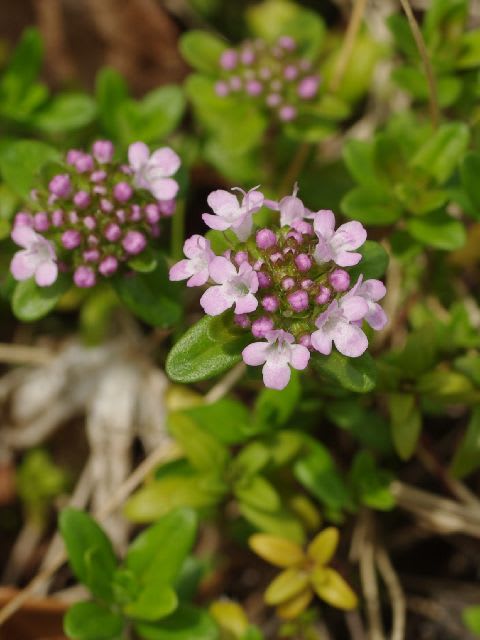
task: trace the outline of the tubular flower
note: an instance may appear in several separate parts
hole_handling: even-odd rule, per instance
[[[304,104],[313,100],[318,94],[321,80],[319,74],[313,71],[311,61],[298,55],[296,42],[291,36],[282,36],[272,45],[261,39],[244,41],[238,48],[228,49],[222,53],[219,60],[218,79],[215,85],[216,94],[223,98],[231,94],[242,94],[272,114],[281,122],[288,122],[296,119]]]
[[[130,165],[122,165],[113,161],[115,151],[112,141],[98,140],[92,146],[92,154],[75,149],[67,151],[63,172],[53,175],[46,185],[32,192],[29,210],[20,212],[16,215],[12,232],[12,240],[24,249],[14,256],[11,265],[12,276],[18,281],[34,276],[38,286],[49,286],[56,280],[59,269],[71,273],[74,284],[81,288],[92,288],[100,278],[112,276],[129,260],[142,254],[160,233],[160,220],[173,214],[178,184],[171,176],[179,167],[180,161],[174,150],[163,148],[150,155],[147,146],[139,142],[131,145],[129,151]],[[202,284],[208,279],[208,270],[204,280],[193,277],[193,283]]]
[[[265,592],[264,597],[267,604],[276,607],[278,616],[284,619],[295,619],[309,606],[315,594],[328,604],[339,609],[350,610],[356,608],[358,603],[355,593],[339,573],[327,565],[332,558],[338,546],[339,530],[331,526],[318,533],[304,551],[298,544],[274,535],[260,533],[252,535],[249,540],[249,545],[254,552],[267,562],[284,570],[270,583]]]
[[[295,187],[293,194],[277,202],[267,200],[255,189],[245,194],[241,203],[227,191],[214,191],[207,200],[216,214],[204,214],[205,223],[223,233],[233,247],[222,256],[214,256],[208,241],[200,236],[194,236],[185,243],[185,258],[170,269],[171,280],[188,279],[188,286],[208,286],[200,301],[206,315],[216,316],[233,307],[233,322],[240,328],[251,333],[255,340],[243,350],[243,359],[249,366],[262,366],[263,379],[267,388],[282,389],[288,384],[292,369],[306,369],[312,351],[327,356],[334,347],[346,357],[361,356],[368,347],[367,335],[362,330],[363,319],[376,330],[384,328],[387,318],[378,302],[385,294],[384,284],[377,280],[364,280],[362,276],[353,282],[348,269],[361,261],[362,255],[357,251],[366,240],[366,231],[359,222],[349,222],[335,229],[335,215],[330,211],[311,212],[299,198]],[[254,229],[254,214],[262,205],[277,213],[270,216],[279,220],[267,227]],[[239,226],[246,232],[239,234]]]

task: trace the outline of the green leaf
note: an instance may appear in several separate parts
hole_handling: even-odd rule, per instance
[[[198,426],[192,418],[181,412],[172,412],[168,418],[168,427],[175,439],[180,445],[185,455],[193,467],[201,471],[217,470],[222,471],[226,465],[229,458],[229,453],[227,448],[223,445],[214,437]]]
[[[117,134],[125,145],[129,144],[140,139],[146,143],[159,142],[174,130],[183,115],[185,107],[185,101],[183,93],[180,87],[173,85],[166,85],[149,93],[140,101],[129,99],[125,100],[118,106],[118,129]]]
[[[339,384],[345,389],[359,393],[366,393],[372,390],[376,386],[377,376],[376,366],[374,361],[368,352],[357,358],[349,358],[334,350],[329,356],[313,354],[312,363],[318,371],[332,381]]]
[[[393,474],[378,467],[373,457],[369,452],[364,450],[356,454],[350,473],[350,479],[353,490],[357,493],[361,502],[365,505],[371,508],[381,510],[391,510],[395,505],[395,501],[389,487],[393,479]]]
[[[60,298],[68,289],[71,283],[66,275],[60,275],[56,282],[52,285],[48,287],[39,287],[35,282],[33,278],[17,283],[12,298],[12,308],[16,317],[23,322],[33,322],[43,317],[53,310]]]
[[[287,422],[294,412],[300,400],[301,394],[301,388],[299,376],[296,372],[292,370],[292,376],[287,386],[281,391],[265,388],[258,394],[254,407],[254,419],[257,424],[266,428],[270,428],[283,425]]]
[[[188,474],[172,473],[150,482],[140,489],[127,501],[124,511],[127,518],[135,523],[150,523],[180,507],[186,507],[194,509],[207,509],[215,506],[223,499],[228,489],[227,485],[214,474],[209,474],[194,472]]]
[[[23,33],[19,43],[15,49],[2,76],[0,83],[0,99],[2,104],[1,108],[10,111],[14,114],[14,107],[19,107],[39,74],[42,62],[43,52],[42,39],[39,32],[36,28],[28,28]]]
[[[462,619],[466,627],[472,632],[480,635],[480,605],[474,605],[464,608],[462,614]]]
[[[206,405],[200,405],[182,412],[190,417],[206,432],[212,435],[218,441],[227,445],[238,444],[248,439],[255,431],[255,426],[252,425],[250,413],[243,403],[231,398],[223,398],[214,403]]]
[[[175,344],[167,357],[166,372],[173,381],[184,383],[197,382],[211,378],[229,369],[235,364],[241,360],[241,353],[243,349],[249,342],[249,336],[243,331],[234,328],[231,313],[216,317],[206,316],[190,328]]]
[[[43,142],[31,140],[18,140],[3,145],[0,150],[0,171],[6,184],[22,198],[28,198],[31,190],[33,188],[43,166],[50,161],[56,161],[60,159],[60,155],[57,150]]]
[[[121,74],[112,68],[104,67],[98,73],[96,79],[96,96],[99,112],[100,121],[103,129],[110,137],[116,140],[119,134],[119,127],[118,116],[121,105],[128,99],[128,90],[126,82]]]
[[[467,149],[470,135],[467,125],[457,122],[451,122],[446,124],[441,125],[438,129],[420,148],[414,156],[411,162],[412,167],[423,169],[429,175],[436,180],[439,184],[443,184],[453,173]]]
[[[196,536],[197,520],[194,511],[187,509],[178,509],[159,519],[157,523],[139,534],[129,547],[125,560],[125,566],[132,571],[140,582],[145,585],[154,580],[158,584],[171,585],[180,572],[181,567],[192,547]]]
[[[302,544],[305,539],[305,533],[300,522],[294,514],[282,507],[274,511],[267,511],[263,509],[241,501],[238,506],[243,517],[260,530]]]
[[[42,132],[49,134],[66,133],[82,128],[91,123],[95,117],[96,113],[96,105],[94,100],[86,94],[79,93],[73,94],[61,94],[52,99],[43,109],[36,113],[33,121],[33,125]]]
[[[218,73],[220,66],[220,56],[227,47],[226,43],[217,37],[206,31],[194,30],[190,30],[183,34],[180,40],[179,46],[182,54],[186,61],[195,69],[202,72],[211,73]]]
[[[191,74],[185,84],[185,90],[193,105],[198,119],[205,127],[218,143],[215,153],[218,157],[222,150],[225,155],[235,157],[241,162],[243,153],[259,146],[268,123],[267,119],[262,111],[253,103],[233,95],[224,97],[217,96],[214,89],[215,82],[210,78],[197,74]]]
[[[343,148],[343,159],[350,173],[360,185],[369,188],[378,189],[378,177],[375,166],[374,141],[366,141],[354,139],[349,139],[345,144]]]
[[[454,219],[444,212],[436,212],[417,218],[409,219],[406,224],[409,233],[417,240],[423,244],[442,250],[452,251],[460,248],[465,244],[466,238],[466,233],[464,225],[459,221]]]
[[[437,353],[436,336],[434,327],[431,322],[427,322],[425,325],[409,334],[404,347],[402,351],[393,355],[394,364],[402,370],[404,378],[411,380],[415,380],[420,375],[430,370],[435,364]]]
[[[219,634],[217,626],[212,619],[206,610],[199,609],[190,605],[181,605],[173,614],[159,622],[154,624],[142,623],[135,625],[135,629],[141,638],[148,640],[219,640]]]
[[[347,488],[341,476],[336,467],[332,457],[326,448],[318,442],[311,441],[309,448],[309,452],[295,463],[294,468],[294,474],[297,479],[306,489],[322,503],[334,511],[339,511],[349,507],[351,503],[351,498]]]
[[[77,579],[88,587],[93,594],[103,598],[104,593],[103,582],[97,591],[97,582],[91,571],[91,553],[97,559],[101,557],[102,571],[106,579],[112,580],[117,564],[111,542],[99,525],[87,513],[71,508],[66,508],[61,513],[59,519],[59,528],[65,544],[70,565]]]
[[[403,460],[408,460],[414,453],[421,433],[422,423],[422,418],[417,406],[414,394],[399,393],[389,394],[388,401],[391,420],[392,437],[397,452]]]
[[[149,273],[155,270],[158,264],[157,254],[150,248],[148,246],[141,254],[133,258],[128,261],[128,265],[135,271],[143,273]]]
[[[123,630],[124,624],[122,617],[94,602],[79,602],[71,606],[64,618],[64,630],[68,637],[74,640],[119,640]]]
[[[178,322],[182,314],[182,308],[178,298],[179,288],[176,283],[169,282],[167,262],[161,253],[157,253],[157,265],[155,269],[147,273],[136,272],[132,274],[119,274],[113,277],[111,281],[120,299],[127,307],[131,311],[144,321],[150,325],[164,328],[169,327]]]
[[[362,260],[355,266],[349,270],[350,276],[353,283],[357,280],[362,273],[365,279],[376,279],[381,278],[385,273],[387,269],[389,261],[389,257],[383,246],[376,242],[367,240],[362,247],[358,250],[362,255]]]
[[[341,202],[341,210],[349,217],[370,226],[380,226],[392,224],[398,220],[401,216],[402,211],[400,205],[392,195],[385,191],[377,184],[377,187],[364,186],[358,187],[348,192]]]
[[[393,449],[393,445],[390,434],[389,424],[381,414],[366,408],[359,404],[356,398],[345,400],[330,400],[326,406],[326,411],[329,419],[337,426],[350,432],[359,442],[368,447],[381,453],[391,453]]]
[[[322,19],[318,13],[308,9],[288,0],[266,0],[252,5],[247,10],[246,18],[251,30],[258,36],[272,42],[276,41],[280,36],[289,35],[295,39],[302,53],[312,58],[318,53],[325,35],[325,26]]]
[[[458,478],[462,478],[477,470],[480,466],[480,408],[473,408],[472,414],[465,433],[459,445],[456,450],[451,466],[453,474]]]
[[[178,599],[176,593],[170,586],[164,584],[164,579],[162,575],[158,575],[151,578],[140,592],[137,598],[123,607],[123,612],[131,618],[149,621],[154,621],[164,618],[173,612],[178,607]]]
[[[243,505],[268,512],[275,512],[281,507],[281,498],[271,483],[262,476],[257,475],[248,479],[240,481],[234,488],[234,493],[237,498]]]
[[[480,173],[480,153],[475,152],[471,152],[466,154],[466,155],[461,166],[461,178],[463,187],[472,203],[476,208],[480,209],[480,183],[479,179]]]

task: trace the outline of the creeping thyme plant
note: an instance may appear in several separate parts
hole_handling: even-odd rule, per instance
[[[31,606],[52,612],[52,628],[34,628],[29,637],[65,636],[77,640],[235,640],[316,639],[439,640],[480,636],[479,556],[480,388],[480,91],[480,28],[478,7],[467,0],[314,2],[298,0],[146,2],[129,0],[128,10],[84,2],[93,30],[91,50],[57,34],[78,31],[77,18],[59,2],[36,8],[43,32],[29,26],[12,48],[0,46],[0,550],[1,575],[8,589],[0,592],[0,637],[27,637]],[[69,23],[53,37],[47,24]],[[86,78],[93,93],[78,89]]]
[[[291,367],[300,371],[307,367],[311,350],[327,356],[332,352],[332,343],[344,357],[358,357],[367,350],[368,340],[361,327],[364,319],[374,330],[384,329],[387,319],[378,301],[385,296],[385,286],[377,279],[365,279],[361,273],[353,284],[346,268],[359,264],[363,256],[355,251],[365,243],[367,233],[359,222],[348,222],[335,229],[335,217],[332,211],[322,210],[312,214],[295,194],[275,202],[266,202],[262,193],[255,188],[242,195],[241,203],[234,194],[221,190],[213,191],[207,200],[214,213],[202,214],[207,226],[220,231],[231,229],[239,242],[222,256],[215,256],[207,238],[197,235],[188,239],[184,246],[185,258],[170,269],[171,280],[187,280],[187,286],[211,285],[200,298],[200,304],[208,316],[218,316],[233,306],[234,312],[233,322],[260,340],[247,346],[242,352],[244,363],[254,366],[263,365],[263,379],[266,387],[281,390],[289,383]],[[278,211],[278,222],[254,231],[254,215],[264,204]]]

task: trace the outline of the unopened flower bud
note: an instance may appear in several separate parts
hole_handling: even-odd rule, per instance
[[[303,311],[307,309],[309,305],[309,301],[308,294],[303,290],[298,290],[289,294],[287,298],[289,303],[291,307],[295,312],[299,312]]]
[[[145,236],[141,232],[133,230],[129,230],[122,241],[122,245],[126,252],[132,255],[137,255],[142,252],[145,248],[147,243]]]
[[[315,299],[315,302],[320,305],[326,304],[330,299],[331,295],[331,292],[329,288],[324,286],[320,286],[319,291]]]
[[[257,274],[259,286],[261,288],[266,288],[270,286],[271,286],[272,282],[270,276],[266,273],[260,270]]]
[[[133,194],[133,190],[130,184],[126,182],[120,182],[115,185],[113,191],[114,196],[117,201],[122,203],[126,202],[131,198]]]
[[[94,286],[96,282],[96,278],[95,273],[90,267],[82,265],[76,268],[73,277],[74,283],[80,288],[90,288]]]
[[[70,178],[68,174],[58,174],[51,179],[49,183],[49,189],[50,193],[60,198],[66,198],[70,195],[71,189],[71,182]]]
[[[267,295],[269,296],[265,296],[262,300],[261,303],[264,309],[269,312],[274,312],[278,309],[279,305],[279,302],[277,297],[273,295]]]
[[[295,280],[291,277],[286,277],[282,280],[281,285],[284,290],[288,290],[292,289],[295,285]]]
[[[295,263],[300,272],[304,272],[310,270],[312,266],[312,260],[307,254],[303,253],[298,255],[297,255],[295,259]]]
[[[256,243],[258,248],[262,250],[266,250],[274,246],[275,246],[277,240],[274,232],[269,229],[265,228],[258,231],[256,235]]]
[[[350,277],[347,271],[343,269],[336,269],[330,273],[329,278],[329,282],[333,288],[337,292],[343,292],[347,291],[350,285]]]
[[[117,259],[113,256],[107,256],[99,263],[98,269],[101,274],[106,277],[113,275],[117,271],[118,267],[118,263]]]
[[[233,49],[226,49],[221,55],[220,60],[220,64],[223,69],[228,70],[232,70],[236,67],[238,60],[238,56],[237,52]]]
[[[34,226],[35,230],[39,232],[43,232],[48,230],[50,226],[49,215],[45,212],[37,212],[34,216]]]
[[[108,140],[97,140],[92,147],[92,151],[95,158],[99,163],[108,163],[112,160],[114,153],[114,147],[112,142]]]
[[[115,223],[110,223],[105,227],[104,234],[105,238],[111,242],[115,242],[119,240],[121,236],[121,229],[119,225]]]
[[[75,194],[73,199],[75,206],[81,209],[88,207],[90,203],[90,196],[88,192],[81,190],[83,191],[79,191]]]
[[[79,231],[71,229],[64,232],[61,237],[62,243],[65,248],[70,250],[74,249],[80,245],[82,237]]]
[[[247,314],[235,314],[234,317],[234,323],[244,329],[247,329],[250,325],[251,322]]]
[[[254,337],[261,338],[265,337],[266,333],[274,328],[274,324],[272,319],[264,316],[255,320],[252,324],[251,330]]]

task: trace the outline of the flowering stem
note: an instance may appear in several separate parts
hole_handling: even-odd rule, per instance
[[[344,75],[353,50],[354,44],[361,26],[367,2],[367,0],[355,0],[352,13],[349,21],[341,49],[335,65],[332,77],[329,85],[329,89],[334,92],[338,90]]]
[[[436,128],[439,122],[440,112],[438,101],[437,87],[436,80],[426,46],[421,30],[413,12],[409,0],[399,0],[408,21],[411,31],[424,66],[427,81],[429,89],[429,94],[430,112],[433,125]]]
[[[185,238],[185,200],[182,198],[177,201],[176,211],[172,217],[171,240],[171,256],[174,261],[177,261],[181,259],[183,255],[183,245]]]
[[[289,194],[292,190],[293,186],[301,172],[308,157],[310,149],[309,143],[303,142],[298,147],[286,171],[278,189],[278,193],[280,197]]]

